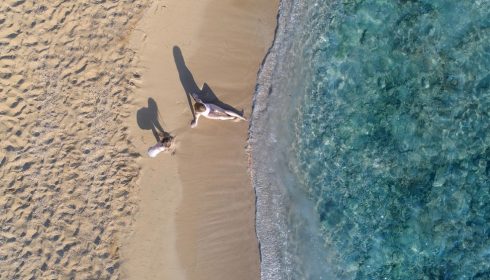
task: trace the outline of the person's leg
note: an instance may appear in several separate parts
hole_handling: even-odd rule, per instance
[[[247,119],[234,112],[229,110],[225,110],[225,113],[235,118],[242,119],[240,120],[244,120],[246,121]]]

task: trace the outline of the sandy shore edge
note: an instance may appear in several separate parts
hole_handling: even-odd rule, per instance
[[[255,198],[247,169],[246,141],[248,132],[248,122],[221,122],[202,119],[194,130],[189,127],[192,116],[186,92],[199,91],[206,96],[227,104],[249,116],[257,72],[273,38],[278,1],[207,1],[186,1],[154,2],[136,28],[130,42],[140,58],[138,75],[142,76],[137,95],[132,101],[136,110],[135,114],[129,118],[132,141],[139,153],[145,155],[139,161],[141,168],[140,178],[139,211],[133,222],[134,230],[122,252],[123,258],[123,279],[229,279],[230,275],[235,279],[259,279],[259,254],[255,231]],[[153,124],[157,132],[160,128],[176,136],[177,149],[175,155],[163,154],[153,159],[146,157],[146,150],[157,141],[150,130]]]

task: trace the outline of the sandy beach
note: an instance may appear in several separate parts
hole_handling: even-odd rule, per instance
[[[132,67],[135,54],[128,46],[128,37],[146,8],[145,2],[65,1],[0,1],[0,238],[0,279],[116,279],[120,277],[120,250],[124,237],[130,229],[131,218],[136,212],[137,181],[139,170],[136,160],[138,156],[128,137],[128,126],[124,119],[134,111],[127,100],[133,95],[138,78]]]
[[[133,49],[139,49],[142,79],[135,102],[140,111],[132,117],[130,131],[139,153],[143,154],[157,141],[151,131],[151,123],[176,136],[177,148],[175,155],[161,154],[156,158],[144,157],[138,161],[141,166],[139,212],[134,219],[134,231],[123,251],[123,270],[127,279],[231,279],[259,279],[259,254],[255,231],[255,198],[247,170],[246,142],[249,122],[214,121],[201,119],[197,128],[189,128],[193,118],[188,93],[198,92],[211,101],[229,105],[249,117],[256,77],[260,64],[272,42],[278,1],[177,1],[154,3],[137,27],[131,41]]]
[[[259,279],[259,254],[255,231],[255,199],[248,172],[246,145],[249,122],[213,121],[201,118],[197,128],[189,128],[193,115],[188,94],[197,91],[208,101],[235,109],[249,118],[258,68],[273,40],[278,1],[87,1],[17,1],[0,2],[0,227],[0,279],[231,279]],[[157,142],[155,136],[160,130],[175,135],[175,153],[149,158],[146,150]]]

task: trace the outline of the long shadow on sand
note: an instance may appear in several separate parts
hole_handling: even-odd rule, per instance
[[[157,105],[153,98],[148,98],[148,107],[143,107],[137,111],[137,122],[140,129],[147,130],[151,130],[157,142],[158,142],[162,139],[159,139],[171,135],[163,129],[159,121],[159,113]]]
[[[192,104],[191,94],[197,95],[203,102],[215,104],[219,106],[224,109],[232,111],[238,114],[243,115],[243,111],[239,111],[230,105],[223,102],[219,100],[207,83],[204,83],[202,89],[199,88],[194,79],[192,74],[186,65],[181,51],[178,46],[173,46],[173,53],[175,62],[179,75],[180,80],[184,89],[188,103],[192,113],[194,119],[195,121],[195,113]]]

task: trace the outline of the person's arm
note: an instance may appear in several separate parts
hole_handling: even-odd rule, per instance
[[[198,124],[198,120],[201,114],[200,113],[196,113],[195,119],[192,121],[191,122],[191,128],[195,128],[197,125]]]

